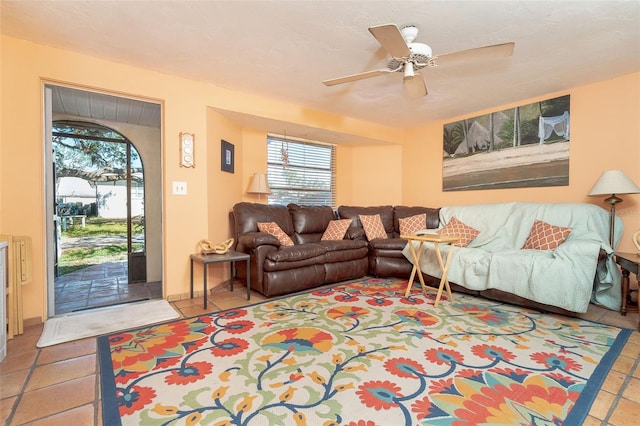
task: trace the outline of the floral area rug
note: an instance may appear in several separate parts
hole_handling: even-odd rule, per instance
[[[407,280],[365,278],[331,287],[238,308],[101,337],[98,339],[104,424],[149,425],[349,425],[576,424],[582,423],[606,375],[632,331],[578,319],[542,313],[456,293],[452,302],[444,299],[434,308],[435,293],[425,296],[416,287],[408,297],[403,297]]]

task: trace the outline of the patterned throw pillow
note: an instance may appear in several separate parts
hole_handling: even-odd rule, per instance
[[[437,234],[448,236],[459,236],[460,240],[453,245],[460,247],[465,247],[479,235],[480,231],[467,225],[460,221],[456,217],[452,217],[447,225],[443,228],[437,231]]]
[[[412,235],[417,233],[418,231],[426,229],[426,213],[422,213],[424,214],[420,214],[404,218],[399,218],[399,229],[401,235]]]
[[[539,220],[535,220],[528,237],[522,249],[529,249],[550,251],[554,249],[564,242],[571,232],[573,228],[556,226]]]
[[[343,239],[347,229],[350,225],[352,223],[352,219],[342,219],[338,220],[334,220],[330,221],[326,229],[321,238],[321,240],[341,240]]]
[[[290,237],[281,229],[277,223],[273,222],[257,222],[258,229],[262,232],[269,233],[279,239],[281,246],[293,246],[294,244]]]
[[[387,239],[388,237],[383,226],[380,215],[376,214],[377,215],[359,215],[359,218],[362,223],[367,239],[370,241],[377,238],[383,239]]]

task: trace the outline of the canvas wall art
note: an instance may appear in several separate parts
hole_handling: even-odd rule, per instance
[[[443,191],[455,191],[529,187],[569,186],[570,99],[567,95],[446,124],[443,130]]]

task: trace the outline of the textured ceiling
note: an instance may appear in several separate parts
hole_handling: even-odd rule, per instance
[[[640,1],[618,1],[226,1],[18,1],[2,0],[0,9],[3,34],[136,66],[206,82],[222,87],[285,101],[309,108],[326,111],[401,128],[449,118],[640,71]],[[511,58],[458,64],[424,71],[430,95],[419,99],[411,99],[403,91],[401,74],[397,73],[328,88],[320,82],[327,79],[384,67],[386,63],[385,53],[366,28],[384,23],[415,24],[421,29],[416,41],[430,44],[435,55],[487,45],[513,41],[516,48]]]

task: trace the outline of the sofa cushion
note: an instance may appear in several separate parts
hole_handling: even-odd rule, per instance
[[[281,246],[290,246],[294,245],[294,244],[290,237],[279,227],[277,223],[273,222],[258,222],[257,224],[259,231],[270,234],[276,237],[280,242]]]
[[[321,238],[321,240],[343,240],[347,229],[353,221],[350,219],[331,220],[328,225]]]
[[[438,208],[433,208],[418,206],[394,206],[394,230],[398,233],[400,233],[399,219],[406,218],[424,213],[426,216],[426,229],[433,229],[438,228],[440,221],[439,215],[440,209]]]
[[[338,218],[343,219],[352,219],[353,221],[349,229],[348,234],[350,238],[354,238],[353,235],[359,234],[358,232],[353,230],[353,228],[363,229],[359,216],[362,215],[380,215],[380,217],[385,231],[390,237],[394,232],[394,208],[390,205],[385,205],[381,206],[366,207],[352,206],[338,206]]]
[[[555,226],[539,220],[535,220],[529,235],[522,248],[523,249],[545,250],[549,251],[553,250],[563,243],[572,231],[570,227]]]
[[[404,218],[399,218],[399,231],[401,235],[409,235],[416,234],[418,231],[426,229],[426,213],[420,214]]]
[[[379,213],[375,215],[359,215],[359,218],[362,224],[365,231],[366,236],[369,241],[376,239],[385,239],[388,237],[383,226]]]
[[[447,225],[443,228],[438,230],[437,233],[441,235],[450,236],[459,236],[460,240],[456,243],[454,245],[461,247],[465,247],[478,236],[479,232],[478,230],[465,224],[454,217],[452,217]]]

